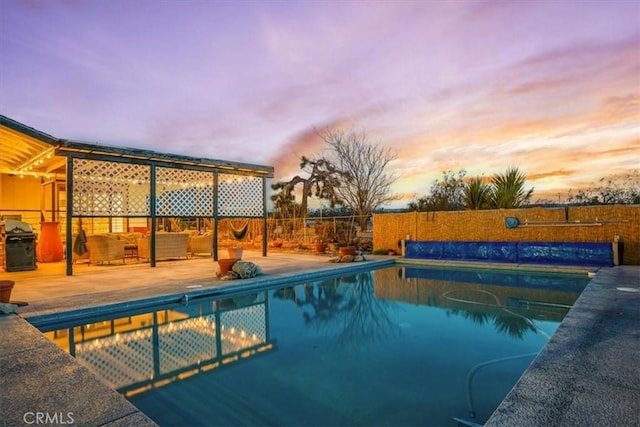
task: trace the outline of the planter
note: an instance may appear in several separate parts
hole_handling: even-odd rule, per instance
[[[348,255],[355,255],[356,253],[356,247],[354,246],[343,246],[339,248],[339,253],[341,257]]]
[[[320,254],[322,254],[326,252],[327,248],[327,244],[325,243],[316,243],[315,246],[315,253]]]
[[[228,254],[229,258],[238,260],[242,258],[243,252],[243,248],[241,247],[228,247]]]
[[[239,259],[234,258],[232,259],[220,259],[218,260],[218,264],[221,276],[223,276],[227,274],[232,268]]]
[[[41,222],[41,233],[36,245],[38,262],[46,263],[49,262],[58,262],[63,260],[63,246],[59,232],[59,222]]]
[[[10,298],[13,286],[14,286],[15,282],[10,280],[1,280],[0,283],[0,303],[8,303],[10,302]]]

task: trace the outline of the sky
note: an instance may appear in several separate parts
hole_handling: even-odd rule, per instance
[[[275,180],[286,180],[299,173],[299,157],[320,154],[324,147],[316,129],[358,130],[366,133],[369,142],[393,149],[396,156],[386,170],[397,178],[392,189],[398,200],[386,207],[405,207],[408,202],[426,194],[434,180],[441,179],[444,171],[466,170],[468,176],[490,176],[516,166],[527,175],[527,186],[534,188],[533,200],[565,198],[569,191],[592,186],[602,177],[640,169],[640,2],[633,0],[475,0],[281,1],[151,0],[0,0],[0,114],[56,137],[92,143],[146,149],[175,154],[275,166]]]

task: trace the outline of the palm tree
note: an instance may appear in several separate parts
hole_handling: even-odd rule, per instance
[[[463,191],[463,195],[466,208],[475,210],[482,209],[486,209],[490,201],[491,192],[491,188],[488,184],[484,183],[481,177],[477,176],[470,179],[465,185]]]
[[[524,188],[526,180],[526,175],[521,172],[517,167],[511,167],[503,174],[495,174],[491,180],[492,187],[491,202],[494,208],[517,208],[529,203],[533,193],[533,187],[526,192]]]

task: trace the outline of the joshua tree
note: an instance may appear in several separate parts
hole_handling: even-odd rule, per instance
[[[284,218],[293,217],[299,209],[299,205],[295,201],[295,197],[293,193],[282,190],[278,192],[271,195],[270,198],[273,204],[277,211],[280,215],[280,218]]]
[[[339,189],[341,172],[334,167],[329,161],[323,158],[317,159],[311,159],[303,156],[301,159],[300,168],[309,174],[306,178],[297,175],[290,180],[285,182],[276,182],[271,185],[272,189],[280,191],[272,197],[273,203],[292,201],[295,199],[294,192],[296,186],[302,183],[302,196],[300,206],[300,212],[302,220],[306,219],[308,198],[313,196],[324,199],[328,199],[332,207],[341,203],[336,190]]]

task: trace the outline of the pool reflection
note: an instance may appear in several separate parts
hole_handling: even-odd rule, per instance
[[[308,281],[220,299],[207,297],[137,312],[57,326],[48,336],[160,424],[180,423],[200,426],[204,420],[215,419],[218,424],[298,425],[312,419],[316,425],[448,425],[466,409],[475,421],[487,419],[551,335],[590,279],[585,276],[530,276],[512,272],[458,271],[397,267]]]
[[[269,340],[267,323],[266,292],[226,299],[195,301],[187,305],[176,304],[154,311],[143,313],[134,313],[125,317],[98,320],[44,333],[51,339],[72,355],[83,365],[103,379],[108,385],[127,396],[132,395],[251,357],[272,349],[275,343]]]

